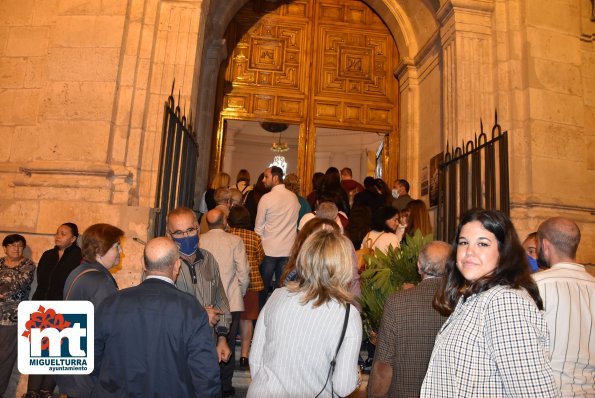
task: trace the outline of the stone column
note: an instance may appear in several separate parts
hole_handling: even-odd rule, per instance
[[[463,140],[469,140],[479,129],[480,117],[490,126],[494,108],[492,37],[492,14],[494,7],[494,0],[449,0],[444,3],[437,13],[437,17],[441,23],[440,34],[442,44],[443,72],[443,96],[444,128],[445,138],[451,145],[460,146]]]
[[[199,146],[199,155],[196,179],[197,183],[195,187],[195,198],[200,198],[208,183],[209,177],[209,169],[210,161],[219,161],[211,158],[211,150],[214,127],[214,123],[213,116],[215,112],[215,106],[217,91],[217,77],[219,74],[220,65],[227,56],[227,51],[226,44],[224,39],[214,39],[206,44],[206,53],[202,59],[202,69],[198,86],[207,89],[201,92],[201,97],[197,98],[198,106],[196,124],[197,138]]]
[[[419,187],[419,138],[420,134],[419,127],[419,108],[420,104],[419,91],[418,68],[413,60],[409,58],[403,58],[401,64],[396,68],[395,75],[399,82],[399,87],[401,119],[399,141],[400,147],[398,163],[398,174],[393,176],[392,180],[399,178],[406,178],[413,187]],[[386,180],[387,184],[392,187],[392,181]]]

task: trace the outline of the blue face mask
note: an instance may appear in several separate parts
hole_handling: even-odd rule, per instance
[[[530,268],[532,272],[536,272],[539,268],[537,259],[532,258],[531,256],[527,256],[529,262]]]
[[[172,237],[172,238],[179,248],[180,253],[186,256],[190,256],[196,253],[198,246],[199,238],[197,233],[196,235],[188,236],[182,238],[178,238]]]

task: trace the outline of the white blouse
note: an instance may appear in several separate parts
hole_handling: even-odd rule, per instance
[[[328,375],[331,361],[335,354],[340,337],[345,315],[345,307],[337,302],[331,301],[316,308],[309,303],[302,305],[300,301],[303,295],[299,293],[291,293],[284,287],[274,291],[259,315],[250,352],[250,370],[252,379],[247,396],[256,398],[295,397],[313,398],[322,390]],[[358,380],[358,366],[357,362],[362,339],[362,324],[360,315],[357,309],[351,306],[348,323],[344,339],[337,357],[336,366],[332,380],[334,393],[340,396],[347,396],[356,389]],[[320,397],[331,397],[331,380],[330,379]]]

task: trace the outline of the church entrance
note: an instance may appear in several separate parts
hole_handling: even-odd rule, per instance
[[[377,14],[362,1],[348,0],[295,0],[291,2],[251,0],[240,9],[229,25],[225,34],[228,56],[219,73],[215,130],[211,156],[211,173],[221,170],[231,173],[233,177],[239,168],[248,168],[255,182],[256,175],[275,161],[286,162],[287,172],[296,172],[302,181],[303,188],[308,191],[311,175],[316,171],[325,171],[327,166],[352,167],[355,178],[363,179],[367,174],[379,174],[388,181],[397,175],[398,133],[398,83],[392,72],[400,60],[392,35]]]

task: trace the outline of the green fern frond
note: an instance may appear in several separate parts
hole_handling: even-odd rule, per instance
[[[424,236],[418,229],[413,236],[407,235],[401,246],[395,249],[391,246],[385,254],[377,249],[373,256],[364,256],[366,263],[366,269],[361,275],[361,287],[362,295],[360,299],[364,324],[367,331],[373,330],[378,331],[386,299],[393,293],[402,288],[403,283],[412,283],[416,284],[421,280],[417,271],[417,261],[421,248],[433,240],[432,234]]]

